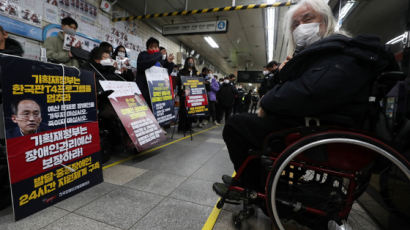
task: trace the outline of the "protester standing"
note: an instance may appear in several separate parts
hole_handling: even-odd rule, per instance
[[[235,91],[234,87],[231,83],[229,77],[224,77],[224,81],[219,90],[217,94],[217,97],[219,109],[220,112],[217,119],[217,122],[220,123],[224,115],[225,115],[225,123],[228,121],[231,115],[234,104],[235,98]]]

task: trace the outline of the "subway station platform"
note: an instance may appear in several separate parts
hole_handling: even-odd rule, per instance
[[[14,222],[11,206],[0,212],[0,229],[4,230],[71,229],[101,230],[172,229],[211,229],[226,230],[235,229],[232,222],[232,214],[239,211],[240,207],[226,204],[221,211],[214,207],[219,198],[212,190],[212,184],[216,181],[221,181],[221,174],[233,174],[233,167],[229,159],[228,152],[221,135],[223,126],[209,125],[201,129],[194,129],[193,139],[177,132],[171,140],[172,129],[168,129],[168,141],[155,148],[137,155],[128,153],[113,153],[112,158],[103,167],[104,182],[55,205],[17,222]],[[241,229],[275,229],[269,218],[264,215],[261,210],[257,210],[256,215],[243,222]],[[355,212],[362,212],[361,218],[352,221],[361,226],[359,229],[378,229],[373,222],[359,206],[355,205]],[[287,227],[287,229],[308,229],[295,226]]]

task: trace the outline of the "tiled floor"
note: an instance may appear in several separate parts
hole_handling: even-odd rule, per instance
[[[222,139],[222,127],[217,127],[194,136],[192,142],[189,138],[173,143],[184,135],[176,133],[173,140],[169,138],[168,142],[172,144],[142,156],[137,156],[130,160],[103,170],[105,182],[87,190],[55,205],[17,222],[14,222],[11,207],[0,211],[0,230],[28,230],[44,229],[85,230],[101,229],[105,230],[170,229],[187,229],[191,230],[202,229],[218,198],[212,190],[212,183],[220,180],[222,174],[232,174],[233,168],[228,155],[227,149]],[[235,229],[232,223],[232,214],[238,211],[240,207],[226,204],[223,209],[213,229],[224,230]],[[240,229],[273,229],[271,221],[258,209],[256,215],[245,221]],[[114,154],[107,164],[132,156],[126,153]],[[168,137],[171,137],[172,129],[168,131]],[[208,125],[205,129],[213,126]],[[202,130],[197,128],[196,132]],[[359,212],[364,211],[358,208]]]
[[[150,153],[104,170],[104,183],[98,185],[22,220],[14,223],[11,207],[0,211],[0,229],[32,230],[39,229],[127,229],[201,229],[212,210],[218,198],[212,190],[212,182],[219,180],[222,174],[231,174],[233,170],[221,135],[222,126],[194,136],[192,141],[188,138]],[[126,152],[114,155],[106,165],[129,156]],[[175,133],[173,141],[169,138],[168,143],[183,138],[182,134]],[[173,132],[171,128],[168,137]],[[197,133],[203,129],[196,129]],[[210,124],[207,128],[213,127]]]

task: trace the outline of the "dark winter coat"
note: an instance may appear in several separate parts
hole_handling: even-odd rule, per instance
[[[217,94],[217,102],[222,106],[227,107],[231,107],[234,105],[235,99],[235,91],[236,91],[234,87],[231,83],[223,83],[220,87],[220,88]]]
[[[87,65],[83,67],[85,69],[95,73],[95,77],[97,85],[97,90],[98,92],[103,91],[101,86],[99,82],[101,80],[117,81],[121,81],[122,79],[119,75],[115,74],[115,68],[112,66],[104,66],[94,61],[90,61]]]
[[[385,51],[378,38],[371,36],[359,36],[353,39],[342,35],[332,35],[313,44],[293,57],[280,71],[279,76],[283,84],[278,85],[264,95],[261,101],[261,106],[267,114],[289,118],[302,118],[308,116],[315,116],[331,122],[339,122],[341,117],[346,118],[356,124],[360,124],[365,117],[372,83],[380,72],[394,66],[394,61],[391,55]]]
[[[4,50],[0,50],[0,53],[7,54],[11,55],[22,56],[24,52],[19,42],[13,39],[9,38],[8,37],[5,41],[5,48]]]

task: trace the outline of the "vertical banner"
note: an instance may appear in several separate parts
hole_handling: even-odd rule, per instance
[[[147,105],[138,87],[135,82],[117,81],[98,81],[104,90],[104,91],[113,90],[114,92],[108,96],[111,103],[116,113],[119,117],[128,134],[138,151],[142,151],[148,149],[161,142],[165,141],[166,137],[164,132],[159,125],[157,121]]]
[[[60,65],[49,64],[16,57],[0,55],[0,76],[2,80],[2,91],[7,151],[14,214],[16,220],[21,219],[95,185],[102,182],[102,170],[100,164],[100,150],[99,133],[96,110],[95,80],[93,74],[87,71],[82,71],[80,76],[77,69]]]
[[[188,116],[206,116],[208,112],[208,102],[207,95],[204,83],[204,79],[199,77],[193,77],[181,76],[182,83],[185,91],[186,99],[185,103],[187,108]]]
[[[160,125],[167,124],[175,119],[174,106],[172,95],[172,90],[167,69],[155,66],[153,66],[145,71],[146,76],[150,93],[151,101],[152,105],[153,113]]]

